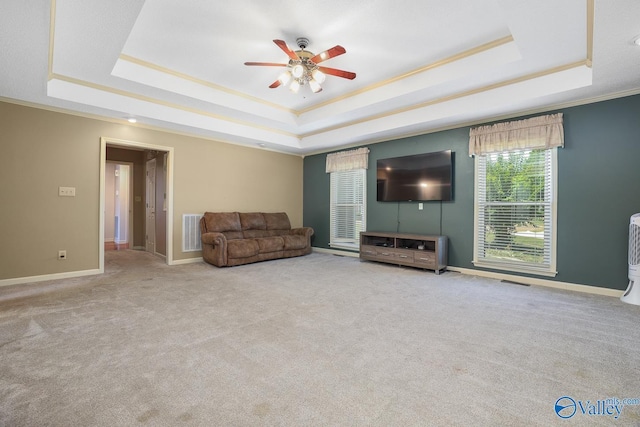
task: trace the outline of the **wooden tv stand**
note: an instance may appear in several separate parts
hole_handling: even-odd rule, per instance
[[[376,261],[433,270],[438,274],[447,267],[447,236],[430,236],[415,234],[407,234],[380,232],[360,232],[360,259],[365,260]]]

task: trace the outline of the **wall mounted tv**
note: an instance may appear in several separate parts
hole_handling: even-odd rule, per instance
[[[377,160],[377,200],[385,202],[412,201],[453,201],[453,189],[452,185],[453,169],[453,154],[451,150]]]

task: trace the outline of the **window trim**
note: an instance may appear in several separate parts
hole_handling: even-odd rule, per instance
[[[483,259],[479,259],[479,214],[480,212],[478,199],[479,195],[479,165],[478,167],[479,156],[475,156],[474,167],[474,233],[473,256],[472,264],[476,267],[527,274],[551,277],[557,276],[557,204],[558,200],[557,185],[558,171],[557,152],[557,148],[550,148],[551,154],[551,189],[552,193],[551,202],[551,223],[550,262],[549,267],[534,268],[503,262],[489,262]]]

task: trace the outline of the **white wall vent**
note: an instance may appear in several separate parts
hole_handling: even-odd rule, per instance
[[[201,235],[199,226],[199,222],[203,215],[201,214],[183,214],[182,241],[182,252],[188,252],[199,251],[202,249],[201,240]]]

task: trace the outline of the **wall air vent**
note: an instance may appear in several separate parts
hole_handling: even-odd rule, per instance
[[[201,242],[201,235],[199,225],[200,220],[203,215],[201,214],[183,214],[182,241],[182,252],[188,252],[199,251],[202,249]]]

